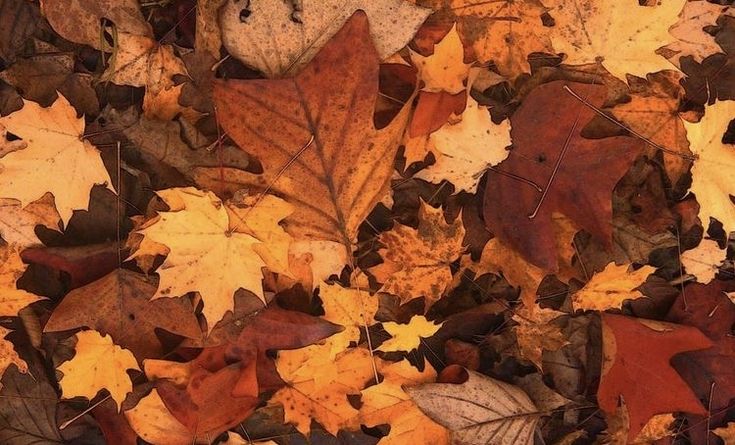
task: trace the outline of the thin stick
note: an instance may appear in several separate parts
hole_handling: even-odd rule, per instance
[[[71,424],[82,417],[95,408],[106,401],[112,397],[109,393],[108,395],[99,401],[89,407],[75,416],[61,424],[59,427],[59,430],[63,430]]]

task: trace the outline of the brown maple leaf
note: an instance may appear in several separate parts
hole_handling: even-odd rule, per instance
[[[620,136],[594,140],[581,137],[581,128],[595,116],[595,111],[570,93],[567,88],[589,104],[599,107],[605,98],[606,88],[601,86],[556,81],[539,86],[531,92],[511,118],[511,135],[513,147],[507,160],[490,172],[486,186],[483,211],[487,226],[496,236],[519,252],[531,262],[547,271],[558,270],[556,249],[551,214],[559,211],[609,246],[612,235],[612,190],[644,146],[644,142],[637,139]]]

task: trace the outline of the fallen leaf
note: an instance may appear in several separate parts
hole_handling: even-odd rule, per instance
[[[0,22],[0,57],[9,62],[13,62],[17,53],[22,47],[26,40],[35,32],[37,24],[40,18],[38,7],[34,4],[21,0],[2,0],[0,3],[0,8],[4,13]]]
[[[378,300],[376,296],[372,296],[367,292],[359,289],[349,288],[344,288],[336,284],[324,284],[319,285],[320,292],[319,294],[324,312],[322,319],[343,326],[344,330],[329,337],[324,345],[329,345],[330,350],[328,356],[330,360],[334,359],[338,354],[346,350],[351,342],[358,342],[360,338],[360,328],[370,326],[376,322],[374,317],[378,309]]]
[[[421,343],[422,338],[427,338],[433,336],[441,327],[441,323],[437,324],[429,321],[423,316],[416,315],[411,318],[408,324],[400,324],[393,322],[383,322],[382,325],[386,332],[387,332],[393,337],[385,341],[377,348],[378,351],[389,352],[403,351],[408,352],[418,348]]]
[[[618,265],[610,262],[601,272],[594,274],[584,286],[572,295],[572,306],[574,310],[592,310],[603,311],[609,309],[620,309],[625,300],[633,300],[644,296],[638,289],[656,269],[650,266],[645,266],[633,271],[629,271],[631,265]]]
[[[126,371],[129,369],[140,370],[136,360],[131,352],[114,344],[110,335],[101,336],[96,330],[80,331],[74,336],[77,340],[74,357],[58,366],[57,370],[64,374],[59,382],[63,398],[73,398],[79,396],[92,400],[102,389],[107,389],[110,395],[117,405],[119,411],[125,398],[132,390],[132,382]]]
[[[712,35],[703,29],[715,25],[720,14],[732,15],[732,6],[714,4],[703,0],[690,0],[685,3],[683,8],[679,14],[679,20],[669,28],[669,33],[677,39],[659,50],[659,52],[680,67],[680,60],[684,57],[690,57],[695,61],[700,63],[708,56],[722,51]]]
[[[471,64],[464,64],[464,48],[455,25],[433,49],[433,53],[426,57],[412,51],[411,56],[412,61],[417,68],[419,78],[423,83],[422,91],[433,92],[439,92],[443,91],[452,94],[460,93],[466,88],[465,83],[469,75]]]
[[[551,215],[556,212],[563,214],[606,244],[611,245],[612,229],[612,190],[644,146],[642,141],[625,137],[612,137],[601,139],[587,139],[581,136],[582,127],[594,116],[594,112],[568,92],[565,87],[595,106],[601,106],[606,91],[605,87],[555,81],[535,88],[511,117],[511,137],[514,145],[509,156],[497,169],[489,172],[485,193],[483,211],[487,227],[502,241],[518,252],[531,263],[546,271],[553,272],[559,269]],[[565,154],[558,168],[554,168],[561,154]],[[545,194],[540,191],[549,186]]]
[[[52,229],[58,228],[60,217],[54,206],[52,195],[47,194],[39,200],[22,207],[19,201],[12,199],[0,199],[0,235],[5,242],[11,245],[16,245],[24,248],[42,244],[35,232],[35,228],[40,225]]]
[[[131,426],[141,438],[155,445],[190,445],[194,443],[203,443],[196,440],[186,427],[173,416],[168,410],[161,399],[155,387],[151,393],[141,399],[136,406],[124,412]]]
[[[559,326],[552,321],[566,314],[562,312],[546,308],[540,308],[535,304],[529,307],[524,306],[517,310],[512,318],[518,325],[513,328],[517,340],[520,353],[522,357],[532,362],[538,369],[542,369],[542,356],[544,350],[556,351],[569,343]]]
[[[20,250],[17,246],[9,245],[7,246],[0,246],[0,316],[17,316],[19,311],[25,307],[44,298],[39,296],[18,288],[16,284],[17,281],[25,271],[25,266],[22,261],[20,255]]]
[[[28,372],[28,367],[25,361],[21,359],[17,352],[15,351],[13,343],[5,337],[13,331],[0,326],[0,378],[4,375],[6,371],[11,365],[15,365],[17,371],[24,374]],[[0,389],[2,389],[2,383],[0,380]]]
[[[720,265],[725,261],[726,249],[721,249],[716,241],[707,239],[703,239],[698,246],[693,249],[681,253],[681,262],[685,272],[696,277],[697,282],[707,284],[714,279]]]
[[[724,427],[713,429],[713,433],[720,437],[723,441],[725,445],[731,445],[735,444],[735,422],[730,422]]]
[[[246,64],[255,67],[269,77],[280,77],[287,74],[297,72],[317,55],[350,19],[355,11],[361,10],[370,18],[371,32],[361,41],[366,45],[373,43],[381,60],[387,58],[407,44],[416,30],[431,12],[427,9],[415,7],[401,0],[379,0],[375,1],[355,0],[304,0],[297,3],[277,2],[266,0],[253,0],[243,5],[233,2],[226,2],[220,12],[219,21],[222,32],[222,40],[229,53]]]

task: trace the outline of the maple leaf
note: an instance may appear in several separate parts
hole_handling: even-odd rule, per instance
[[[694,276],[699,283],[706,284],[714,279],[719,267],[726,259],[726,249],[721,249],[716,241],[707,239],[703,239],[698,246],[681,254],[681,263],[687,273]]]
[[[131,352],[114,344],[111,337],[107,335],[103,336],[95,330],[78,332],[75,336],[77,340],[74,357],[58,366],[57,370],[62,372],[63,376],[59,383],[62,390],[62,397],[67,399],[81,396],[91,400],[95,397],[100,390],[107,389],[119,410],[128,393],[132,392],[132,382],[126,371],[129,369],[140,370],[135,358]]]
[[[435,421],[451,430],[453,443],[503,443],[532,444],[536,425],[541,414],[528,396],[520,388],[452,364],[442,372],[442,376],[459,372],[464,374],[461,382],[443,383],[428,383],[405,389],[419,408]]]
[[[44,197],[23,207],[18,200],[10,199],[0,199],[0,235],[6,243],[23,247],[28,247],[41,244],[35,232],[36,226],[40,225],[57,230],[60,217],[54,206],[52,195],[46,193]]]
[[[338,353],[345,351],[352,342],[357,342],[360,337],[360,327],[368,326],[375,323],[374,315],[378,310],[378,299],[359,289],[344,288],[336,284],[330,285],[323,283],[319,286],[320,292],[319,294],[324,312],[322,319],[343,326],[344,330],[331,336],[326,340],[326,344],[330,345],[328,356],[330,360],[334,359]]]
[[[463,190],[475,194],[480,179],[488,167],[497,165],[507,158],[509,153],[506,147],[511,146],[510,123],[505,121],[498,125],[492,122],[488,108],[480,106],[473,98],[468,97],[466,107],[460,117],[460,122],[445,124],[429,136],[429,147],[437,154],[436,163],[416,173],[414,177],[436,183],[446,180],[455,185],[455,193]]]
[[[710,218],[715,218],[723,224],[723,229],[728,233],[735,230],[735,206],[730,199],[735,173],[726,166],[735,163],[735,152],[723,142],[723,137],[733,116],[735,116],[735,101],[717,101],[705,107],[705,113],[700,122],[696,123],[684,122],[692,152],[699,157],[691,168],[692,180],[690,191],[694,193],[700,206],[699,215],[700,220],[705,224],[709,223]]]
[[[199,292],[204,302],[204,313],[210,332],[225,313],[234,309],[233,294],[240,288],[251,291],[265,303],[262,285],[262,268],[273,263],[278,271],[279,265],[271,261],[270,246],[261,243],[272,239],[279,240],[286,236],[276,222],[290,210],[287,204],[272,195],[262,207],[249,207],[255,211],[232,209],[225,205],[211,192],[204,192],[191,188],[175,188],[156,192],[174,211],[163,212],[138,232],[157,244],[146,248],[158,253],[159,244],[169,249],[166,259],[158,269],[160,283],[154,298],[167,297],[177,297],[193,291]],[[207,280],[199,279],[204,273],[208,276]],[[269,210],[276,212],[272,218],[269,214]]]
[[[8,245],[6,246],[0,246],[0,316],[17,316],[19,311],[25,307],[44,298],[21,289],[17,289],[16,282],[26,270],[20,256],[20,249],[16,246]]]
[[[136,406],[124,412],[125,417],[134,431],[143,439],[150,443],[164,445],[182,445],[195,443],[196,437],[190,433],[186,427],[172,415],[159,395],[158,390],[154,388],[151,393],[142,398]]]
[[[686,0],[663,0],[655,6],[641,6],[637,0],[606,0],[602,1],[586,0],[577,0],[571,5],[563,0],[547,0],[546,4],[555,20],[555,26],[549,29],[550,37],[555,50],[566,54],[565,62],[574,65],[594,63],[600,58],[603,67],[618,79],[625,80],[628,73],[644,78],[646,74],[672,68],[668,61],[654,52],[675,40],[668,32],[670,26],[675,24]]]
[[[407,324],[400,324],[393,322],[383,322],[382,326],[392,337],[381,344],[376,350],[387,352],[393,352],[400,351],[409,352],[419,347],[422,338],[427,338],[433,336],[441,327],[442,323],[436,324],[427,320],[425,317],[416,315],[411,318]]]
[[[348,257],[359,225],[386,192],[401,134],[407,118],[407,108],[387,127],[377,131],[372,123],[378,85],[378,56],[368,36],[368,23],[364,13],[357,12],[297,77],[279,80],[220,81],[214,84],[214,97],[220,124],[240,147],[257,156],[263,165],[264,173],[260,175],[225,168],[210,172],[218,176],[223,171],[229,182],[263,189],[267,187],[293,205],[296,209],[285,221],[285,230],[298,240],[329,241],[343,245]]]
[[[0,177],[0,197],[17,199],[23,207],[32,202],[39,200],[48,192],[54,195],[55,204],[64,226],[68,224],[74,210],[87,210],[89,203],[89,193],[94,184],[105,184],[108,189],[114,192],[109,175],[102,162],[99,151],[89,142],[82,139],[84,132],[84,119],[76,117],[76,112],[65,97],[59,93],[59,98],[47,109],[34,102],[24,101],[23,108],[5,117],[0,117],[0,124],[27,143],[26,148],[6,154],[0,160],[3,173]],[[63,175],[56,174],[60,168],[70,173]]]
[[[625,300],[633,300],[644,296],[638,289],[656,269],[650,266],[644,266],[634,271],[629,271],[629,265],[617,265],[612,261],[601,272],[594,274],[586,284],[572,296],[572,306],[574,310],[594,310],[603,311],[609,309],[620,309]]]
[[[230,54],[247,64],[256,68],[269,77],[277,77],[293,72],[308,64],[329,39],[333,38],[355,12],[361,9],[370,18],[371,28],[370,36],[366,35],[364,40],[373,42],[381,59],[386,58],[404,47],[431,11],[413,6],[402,0],[303,0],[293,5],[286,2],[274,2],[267,0],[251,0],[247,5],[226,2],[220,12],[219,21],[222,30],[223,42]],[[277,34],[272,31],[278,29]]]
[[[465,82],[469,74],[471,65],[463,63],[464,49],[455,25],[433,49],[433,53],[429,56],[423,56],[419,53],[411,52],[411,59],[418,70],[419,79],[425,82],[421,91],[434,92],[443,91],[452,94],[461,93],[465,88]]]
[[[551,273],[559,269],[554,236],[552,214],[557,212],[566,216],[609,246],[612,238],[612,189],[645,145],[641,140],[620,136],[594,140],[583,138],[580,133],[583,127],[596,113],[566,91],[565,86],[593,105],[600,106],[605,96],[605,87],[556,81],[538,86],[527,96],[511,118],[511,137],[514,145],[509,156],[498,169],[502,172],[489,171],[485,193],[483,211],[487,227],[502,241],[518,252],[531,263]]]
[[[683,352],[712,347],[712,342],[697,329],[685,326],[602,313],[603,351],[604,358],[600,383],[597,395],[600,408],[608,414],[614,414],[617,410],[619,398],[623,398],[629,411],[630,421],[628,440],[633,441],[650,418],[657,414],[681,411],[697,414],[705,414],[706,410],[702,406],[692,390],[674,370],[669,363],[673,356]],[[645,380],[647,385],[640,385],[641,378]],[[645,349],[639,346],[645,344]]]
[[[358,427],[358,411],[348,401],[348,395],[358,395],[363,387],[374,377],[370,352],[362,348],[350,349],[342,353],[334,360],[323,363],[320,368],[304,367],[304,363],[314,365],[308,361],[309,353],[304,354],[304,348],[293,351],[281,351],[277,360],[278,372],[288,385],[280,390],[270,399],[269,404],[281,404],[284,409],[284,418],[287,423],[293,423],[298,431],[306,435],[311,431],[311,419],[315,420],[334,436],[341,429],[354,429]]]
[[[3,327],[0,327],[0,378],[4,375],[6,371],[11,365],[15,365],[18,371],[22,373],[27,373],[28,369],[27,363],[21,358],[15,350],[12,342],[6,339],[6,336],[10,334],[12,331]],[[0,382],[0,389],[2,389],[2,382]]]
[[[733,16],[733,10],[731,6],[714,4],[703,0],[686,1],[679,15],[679,20],[669,28],[669,33],[677,39],[659,50],[660,54],[666,57],[679,67],[683,57],[690,57],[695,61],[700,63],[708,56],[715,53],[722,52],[714,37],[703,29],[715,25],[719,16],[724,13]]]
[[[418,408],[404,388],[416,386],[420,384],[433,382],[436,377],[436,371],[427,363],[422,372],[413,367],[407,359],[394,363],[381,360],[378,363],[378,370],[383,377],[382,381],[361,391],[361,398],[362,404],[359,410],[360,422],[370,427],[388,423],[391,427],[389,433],[378,442],[382,445],[399,445],[407,443],[422,445],[449,445],[449,432],[443,427],[433,421]]]
[[[552,53],[550,41],[547,36],[549,32],[543,24],[541,17],[547,10],[538,0],[504,0],[498,1],[456,0],[414,0],[418,5],[430,7],[438,12],[428,19],[426,26],[449,30],[454,22],[470,57],[465,58],[475,59],[481,63],[494,62],[499,73],[510,78],[514,78],[523,73],[530,72],[530,66],[527,59],[530,54],[536,52]],[[427,43],[419,35],[418,42],[420,47],[427,48]]]
[[[150,300],[156,291],[156,282],[144,275],[123,269],[117,270],[96,281],[68,293],[52,313],[44,328],[44,332],[63,331],[85,326],[104,334],[109,334],[117,344],[131,351],[140,359],[159,356],[162,352],[160,343],[156,339],[155,330],[160,328],[183,337],[198,338],[202,335],[199,325],[190,302],[184,299],[162,299]]]
[[[735,339],[730,334],[732,326],[735,322],[735,307],[726,294],[735,291],[735,287],[728,281],[715,280],[706,285],[698,283],[687,285],[677,298],[666,317],[666,320],[700,329],[715,345],[710,349],[688,352],[673,358],[672,364],[708,408],[707,417],[715,424],[724,420],[726,414],[725,410],[735,396],[735,368],[729,365],[735,356]],[[708,435],[706,418],[699,414],[694,416],[689,416],[693,442],[704,443]],[[712,392],[713,383],[716,390]]]
[[[389,231],[380,234],[379,241],[386,247],[378,251],[383,259],[383,263],[369,270],[383,284],[380,290],[397,295],[403,304],[422,295],[425,299],[425,312],[440,299],[452,279],[450,264],[460,256],[463,250],[462,244],[465,233],[460,216],[451,223],[446,222],[441,208],[434,208],[422,201],[419,211],[419,225],[417,229],[399,224]]]
[[[542,369],[542,360],[543,350],[556,351],[569,343],[558,325],[552,323],[565,313],[546,308],[541,308],[535,305],[529,306],[524,306],[515,312],[512,319],[519,324],[513,330],[516,336],[520,353],[522,357],[532,362],[538,369]]]

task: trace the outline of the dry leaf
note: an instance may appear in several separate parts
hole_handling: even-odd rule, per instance
[[[419,347],[422,338],[427,338],[433,336],[441,327],[442,323],[436,324],[429,321],[423,316],[416,315],[411,318],[408,324],[400,324],[393,322],[383,322],[382,326],[392,337],[381,344],[377,349],[378,351],[389,352],[393,352],[400,351],[409,352]]]
[[[686,273],[695,276],[698,283],[707,284],[714,279],[720,265],[725,261],[726,253],[726,249],[721,249],[716,241],[707,239],[703,239],[698,246],[690,250],[681,253],[681,261]]]
[[[649,275],[655,272],[655,268],[650,266],[644,266],[634,271],[629,271],[630,265],[617,265],[613,263],[609,263],[604,270],[592,276],[583,288],[574,293],[572,297],[572,305],[574,310],[594,310],[603,311],[609,309],[620,309],[625,300],[633,300],[643,296],[641,292],[636,289],[644,283]]]
[[[464,48],[455,25],[441,41],[434,46],[433,54],[425,57],[418,53],[412,52],[411,57],[413,63],[418,69],[419,79],[424,82],[422,91],[435,92],[445,91],[451,94],[461,93],[465,88],[465,82],[469,76],[470,65],[464,63]]]

